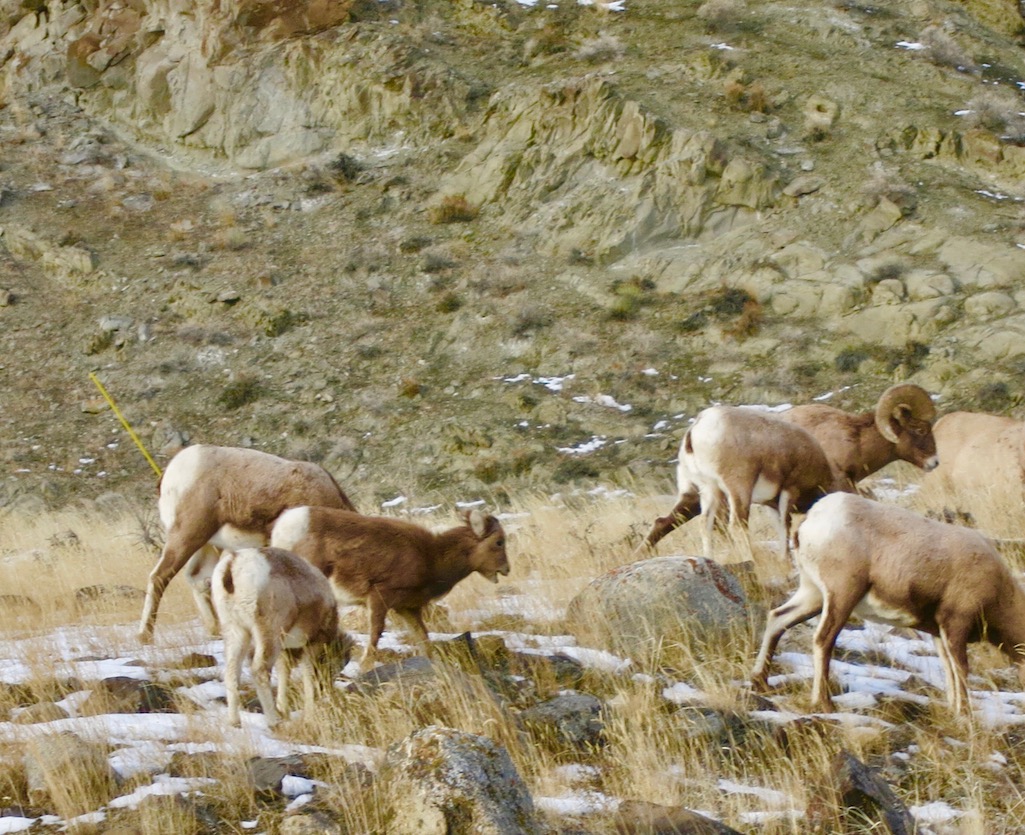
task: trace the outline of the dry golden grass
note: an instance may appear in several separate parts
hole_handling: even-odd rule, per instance
[[[770,835],[808,831],[803,810],[818,803],[834,831],[853,831],[827,794],[833,758],[841,748],[884,770],[887,778],[907,805],[944,802],[960,811],[957,833],[1011,833],[1025,825],[1020,733],[1012,729],[969,724],[951,714],[934,688],[910,685],[932,700],[924,709],[887,701],[857,712],[862,721],[771,721],[750,711],[756,705],[745,684],[763,623],[759,616],[721,647],[665,645],[658,661],[618,674],[589,668],[577,688],[604,701],[605,745],[585,750],[524,734],[515,721],[516,710],[499,702],[469,666],[368,695],[336,689],[308,715],[296,714],[277,733],[283,741],[337,751],[359,745],[378,752],[432,722],[488,736],[505,746],[536,798],[560,797],[583,791],[705,811],[742,830],[752,825]],[[576,496],[558,498],[525,496],[506,517],[512,575],[497,588],[475,576],[457,586],[443,602],[446,631],[514,628],[524,642],[565,633],[561,613],[579,590],[599,574],[630,562],[652,519],[669,511],[674,498],[664,495],[607,498]],[[7,593],[33,599],[39,610],[20,614],[0,606],[0,639],[36,637],[36,648],[47,648],[55,629],[84,624],[96,656],[132,653],[134,647],[105,644],[113,624],[134,627],[141,601],[115,597],[102,604],[83,607],[75,599],[78,588],[101,584],[143,587],[156,554],[155,543],[145,543],[143,517],[126,507],[102,512],[90,506],[58,512],[9,511],[0,518],[0,581]],[[273,831],[282,809],[255,798],[244,775],[247,752],[237,750],[200,769],[217,782],[203,792],[203,805],[164,799],[119,812],[110,820],[156,832],[204,832],[205,815],[216,814],[229,832],[254,819]],[[316,778],[331,786],[318,793],[317,805],[357,832],[380,832],[382,810],[375,790],[364,785],[359,771],[336,756],[320,759]],[[768,590],[760,605],[772,605],[791,588],[789,567],[776,557],[775,525],[769,512],[753,513],[754,571]],[[16,658],[32,671],[25,686],[0,688],[0,719],[16,706],[62,697],[47,649]],[[163,601],[156,634],[185,626],[203,640],[186,582],[176,577]],[[1015,690],[1006,660],[995,650],[979,646],[972,651],[973,689]],[[699,521],[673,532],[658,548],[660,555],[701,553]],[[204,709],[193,707],[186,713],[189,740],[217,745],[222,733]],[[24,778],[16,764],[0,767],[0,794],[9,804],[26,803]],[[776,704],[797,714],[808,710],[808,681],[797,681],[773,692]],[[992,504],[992,516],[978,517],[979,524],[1000,523],[1007,536],[1022,534],[1022,510]],[[89,780],[61,796],[58,809],[70,813],[93,802]],[[662,691],[675,680],[685,682],[703,693],[695,705],[673,704]],[[541,668],[524,687],[547,699],[565,686]],[[787,633],[783,649],[808,651],[810,628]],[[750,556],[741,544],[719,538],[716,552],[744,560]],[[454,515],[447,509],[417,520],[431,526],[450,527]],[[538,615],[510,615],[502,605],[512,598],[519,610],[528,599]],[[900,502],[920,506],[923,496],[902,494]],[[141,776],[120,791],[147,783]],[[352,628],[366,631],[360,614]]]

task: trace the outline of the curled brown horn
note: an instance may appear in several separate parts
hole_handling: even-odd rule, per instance
[[[907,415],[915,419],[931,423],[936,415],[936,408],[929,394],[918,385],[907,383],[892,386],[883,392],[878,401],[875,412],[875,423],[880,433],[891,443],[895,443],[898,439],[890,424],[892,418],[899,417],[898,410],[906,410]]]

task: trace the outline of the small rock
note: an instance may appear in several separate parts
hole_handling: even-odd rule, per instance
[[[131,317],[115,315],[106,315],[101,317],[98,322],[100,329],[106,332],[128,331],[133,325],[134,321]]]
[[[343,835],[348,831],[336,820],[326,812],[315,810],[311,812],[305,811],[297,814],[287,815],[281,822],[278,831],[281,835]]]
[[[123,676],[114,676],[95,683],[90,694],[80,707],[80,713],[85,716],[112,713],[132,714],[173,712],[173,694],[162,686],[146,681]]]
[[[280,794],[284,778],[289,775],[305,777],[309,776],[301,755],[292,755],[280,757],[253,757],[248,762],[247,769],[251,785],[257,793],[265,793]]]
[[[717,821],[683,807],[669,807],[643,801],[624,801],[618,808],[614,816],[615,832],[621,835],[741,835],[738,831]]]
[[[560,747],[567,745],[577,748],[600,746],[603,742],[602,702],[591,694],[572,692],[564,692],[549,700],[524,710],[520,714],[520,719],[524,726],[538,738],[550,740]]]

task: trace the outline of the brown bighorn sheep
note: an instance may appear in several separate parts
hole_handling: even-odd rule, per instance
[[[217,623],[210,600],[210,579],[217,560],[218,550],[266,545],[272,524],[282,511],[293,506],[311,504],[356,510],[329,472],[312,463],[291,461],[252,449],[197,445],[184,448],[170,461],[159,483],[158,510],[167,537],[161,555],[150,574],[139,630],[139,640],[150,642],[161,598],[168,583],[184,566],[198,609],[208,629],[216,635]]]
[[[934,433],[941,464],[923,479],[923,492],[939,488],[953,489],[968,495],[975,493],[989,506],[993,491],[1005,491],[1019,503],[1025,495],[1025,423],[1013,418],[981,413],[963,412],[952,412],[941,417],[935,424]]]
[[[806,512],[815,501],[831,491],[849,489],[843,475],[829,460],[816,440],[805,430],[760,410],[748,407],[716,406],[702,411],[687,431],[681,444],[677,471],[680,499],[671,514],[656,521],[646,540],[649,547],[700,510],[704,517],[703,540],[705,553],[711,557],[711,535],[724,499],[728,502],[731,526],[739,522],[746,532],[751,504],[763,504],[777,509],[782,551],[789,555],[789,530],[793,512]]]
[[[898,384],[885,389],[873,411],[857,414],[848,413],[821,403],[800,405],[779,414],[782,419],[802,427],[816,438],[829,458],[842,470],[852,485],[892,462],[902,460],[928,471],[938,466],[937,445],[933,437],[932,424],[937,410],[928,392],[914,384]]]
[[[437,534],[415,524],[392,518],[364,516],[356,513],[320,507],[298,507],[283,512],[271,532],[271,545],[289,549],[309,561],[327,576],[340,605],[364,604],[369,610],[369,642],[361,660],[361,671],[372,668],[388,611],[394,610],[411,628],[426,654],[431,653],[422,615],[422,607],[448,593],[458,582],[476,571],[492,582],[509,573],[503,527],[495,517],[474,509],[464,512],[464,524]]]
[[[956,713],[969,710],[967,642],[985,640],[1001,648],[1018,666],[1019,677],[1025,689],[1025,594],[987,538],[971,530],[926,518],[908,510],[850,494],[834,494],[818,502],[798,528],[796,558],[800,584],[790,599],[769,614],[759,654],[751,675],[753,687],[766,688],[768,666],[784,630],[821,614],[813,642],[814,678],[811,701],[820,710],[831,709],[828,681],[829,664],[837,636],[852,614],[888,624],[910,627],[932,634],[946,673],[949,703]]]
[[[251,671],[258,697],[269,727],[275,726],[288,712],[288,688],[291,666],[290,654],[282,650],[299,649],[304,691],[304,711],[310,711],[315,697],[314,653],[331,644],[339,644],[348,649],[348,637],[339,628],[337,604],[331,586],[321,572],[299,557],[282,549],[263,547],[224,552],[215,567],[211,587],[212,601],[221,624],[225,647],[225,674],[229,720],[234,727],[240,724],[240,679],[243,660],[251,656]],[[277,677],[277,699],[272,698],[271,669]]]

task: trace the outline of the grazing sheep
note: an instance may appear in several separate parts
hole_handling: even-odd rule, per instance
[[[1025,423],[1009,417],[960,411],[946,414],[935,423],[934,431],[941,464],[923,479],[922,487],[924,494],[954,490],[969,500],[975,497],[976,509],[991,505],[994,493],[1005,493],[1018,507],[1025,496]]]
[[[889,624],[918,629],[933,635],[946,674],[949,702],[954,712],[968,712],[968,643],[985,640],[1001,648],[1018,666],[1019,679],[1025,689],[1025,593],[986,537],[968,529],[925,518],[909,510],[850,494],[835,494],[822,499],[811,510],[796,533],[799,586],[790,599],[769,614],[760,650],[751,675],[753,687],[766,689],[769,664],[784,630],[820,614],[813,645],[814,675],[811,703],[822,711],[831,709],[828,681],[829,664],[837,636],[852,614]]]
[[[184,567],[201,615],[208,629],[216,635],[217,625],[210,599],[210,578],[217,561],[218,550],[266,545],[272,524],[285,508],[309,504],[356,510],[330,473],[314,463],[291,461],[251,449],[198,445],[184,448],[169,463],[159,483],[158,509],[167,538],[160,557],[150,574],[139,629],[139,639],[146,644],[151,640],[159,604],[167,584]]]
[[[849,489],[845,478],[829,460],[816,440],[803,429],[760,410],[746,407],[716,406],[702,411],[687,431],[681,444],[677,474],[679,499],[672,513],[657,520],[644,543],[649,548],[680,524],[700,512],[705,518],[703,541],[706,555],[711,556],[711,534],[725,500],[729,506],[731,526],[740,522],[746,531],[751,504],[763,504],[777,509],[783,554],[789,554],[789,531],[791,515],[795,512],[806,512],[813,503],[829,492]]]
[[[422,615],[423,606],[447,593],[460,581],[475,571],[493,582],[509,572],[503,527],[495,517],[475,509],[464,512],[464,524],[437,534],[417,525],[393,518],[365,516],[348,511],[319,507],[298,507],[284,512],[273,527],[270,544],[296,552],[326,574],[340,605],[364,604],[369,610],[369,643],[359,665],[364,672],[372,667],[388,611],[394,610],[411,628],[426,654],[431,653]]]
[[[304,691],[304,711],[310,711],[315,697],[314,654],[329,645],[340,644],[347,650],[348,638],[339,628],[337,604],[331,586],[321,572],[296,555],[278,548],[262,547],[223,552],[214,570],[211,589],[213,605],[221,624],[225,645],[225,674],[229,720],[234,727],[240,724],[240,679],[243,660],[251,656],[251,671],[258,697],[269,727],[275,726],[288,712],[288,688],[291,666],[290,649],[299,649]],[[271,669],[277,677],[277,699],[272,698]]]
[[[858,414],[851,414],[824,404],[802,404],[779,414],[780,418],[803,428],[816,438],[828,457],[842,470],[852,486],[893,461],[904,460],[929,472],[938,465],[937,445],[933,435],[932,423],[937,410],[926,390],[914,384],[898,384],[886,389],[880,397],[874,410]]]

